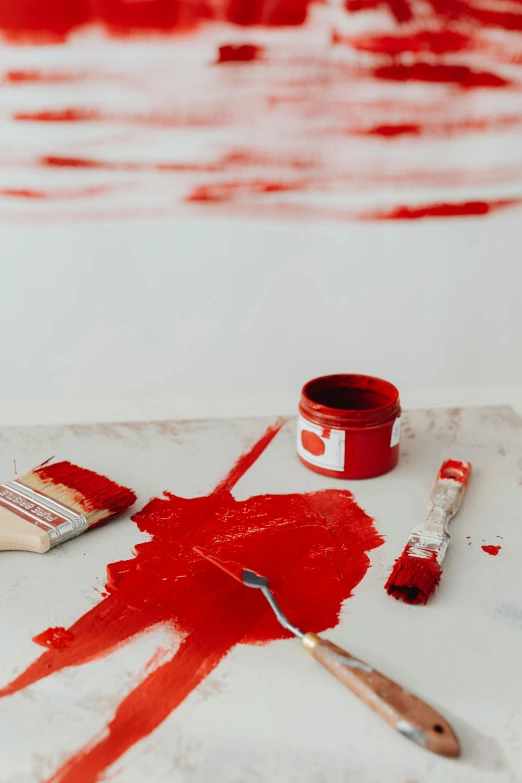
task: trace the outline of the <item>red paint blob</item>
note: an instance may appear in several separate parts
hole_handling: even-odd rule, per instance
[[[408,35],[400,34],[382,36],[376,35],[368,35],[350,39],[341,38],[340,42],[349,44],[352,48],[377,54],[400,55],[408,52],[421,54],[428,53],[438,55],[463,51],[472,48],[473,41],[469,36],[453,30],[442,29],[440,30],[423,30]]]
[[[499,545],[484,545],[481,547],[483,551],[492,556],[497,556],[502,547]]]
[[[37,636],[33,637],[33,641],[42,646],[57,650],[63,650],[67,648],[75,638],[72,632],[62,627],[53,627],[55,628],[50,628]]]
[[[402,124],[397,124],[389,125],[387,124],[375,126],[366,131],[367,135],[381,136],[386,138],[390,138],[407,135],[409,136],[413,135],[418,136],[421,132],[421,126],[417,123],[404,123]]]
[[[325,452],[326,445],[321,438],[316,434],[307,430],[303,430],[301,433],[301,442],[305,450],[315,456],[322,456]]]
[[[260,59],[263,50],[262,47],[252,44],[231,44],[227,45],[219,46],[217,64],[237,62],[251,62]]]
[[[449,459],[441,465],[437,479],[448,479],[459,482],[465,486],[468,484],[472,471],[472,463]]]
[[[257,644],[288,637],[259,592],[244,587],[197,554],[192,547],[200,546],[222,561],[240,563],[267,577],[282,607],[292,621],[307,630],[318,632],[336,624],[343,601],[350,596],[370,566],[367,552],[383,543],[368,515],[357,504],[349,491],[333,490],[302,494],[256,496],[237,502],[229,491],[271,442],[282,425],[278,421],[238,462],[208,497],[184,498],[168,493],[149,502],[134,518],[140,530],[150,534],[151,540],[137,545],[135,558],[108,566],[110,595],[70,627],[75,639],[64,649],[50,649],[0,692],[1,696],[9,695],[68,666],[75,666],[103,656],[136,635],[161,623],[182,633],[184,639],[171,659],[159,666],[132,690],[119,705],[105,732],[72,757],[49,779],[48,783],[95,783],[109,766],[138,741],[150,734],[197,686],[236,644],[245,643]]]

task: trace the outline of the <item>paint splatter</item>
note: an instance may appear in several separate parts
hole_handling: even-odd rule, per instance
[[[499,545],[482,545],[482,550],[488,554],[492,556],[497,556],[499,553],[502,547]]]
[[[209,496],[187,499],[168,493],[152,500],[133,517],[140,530],[149,533],[151,540],[137,546],[135,559],[108,565],[108,596],[67,630],[75,638],[64,648],[53,647],[0,692],[0,697],[12,694],[66,667],[76,666],[103,656],[140,633],[160,623],[175,629],[183,636],[179,648],[169,660],[160,664],[121,702],[105,731],[72,757],[49,779],[48,783],[94,783],[129,748],[151,733],[198,685],[233,647],[240,643],[258,644],[289,637],[290,633],[281,628],[261,595],[240,585],[195,552],[193,546],[200,546],[222,560],[237,562],[267,576],[284,610],[295,623],[316,632],[337,624],[342,602],[351,595],[369,568],[368,552],[383,543],[370,518],[356,503],[350,491],[334,490],[301,494],[256,496],[237,502],[230,491],[277,434],[282,424],[278,422],[242,457]]]

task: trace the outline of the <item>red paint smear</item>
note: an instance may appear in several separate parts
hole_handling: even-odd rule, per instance
[[[361,214],[361,219],[385,220],[415,220],[425,218],[439,218],[456,217],[479,216],[486,215],[501,209],[512,206],[519,205],[522,201],[521,199],[506,199],[493,201],[473,201],[457,203],[444,203],[415,206],[399,206],[387,211]]]
[[[58,156],[46,156],[38,160],[40,166],[52,168],[97,169],[112,171],[152,171],[178,173],[192,173],[196,172],[213,173],[222,171],[224,165],[220,162],[214,163],[143,163],[135,161],[106,161],[90,158]]]
[[[67,648],[75,638],[72,632],[62,627],[53,627],[55,628],[50,628],[37,636],[33,637],[33,641],[42,646],[58,650],[62,650]]]
[[[301,442],[304,449],[314,456],[322,456],[325,452],[325,444],[319,436],[312,432],[305,430],[301,431]]]
[[[62,72],[47,72],[35,69],[27,69],[23,70],[12,70],[7,72],[4,77],[4,81],[13,84],[24,84],[39,83],[50,84],[76,82],[83,78],[80,74],[74,74]]]
[[[112,191],[114,188],[107,186],[95,186],[77,189],[46,191],[30,189],[8,188],[0,189],[0,196],[26,199],[33,200],[68,200],[74,198],[81,198],[95,196]]]
[[[439,30],[423,30],[408,35],[404,34],[388,35],[366,35],[353,38],[343,37],[338,34],[334,42],[346,44],[359,51],[364,51],[379,54],[398,55],[409,52],[419,54],[429,53],[437,55],[465,51],[474,48],[475,44],[471,37],[460,32],[446,29]]]
[[[13,115],[13,119],[19,121],[57,122],[82,122],[99,120],[101,116],[100,112],[93,110],[77,108],[64,108],[66,109],[42,110],[31,112],[19,112]]]
[[[191,30],[202,22],[210,20],[228,21],[243,26],[257,25],[276,26],[301,25],[306,19],[310,0],[232,0],[226,3],[215,3],[210,0],[110,0],[98,0],[94,3],[86,0],[0,0],[0,28],[11,41],[38,43],[63,43],[73,31],[90,24],[101,24],[108,33],[119,36],[156,33],[166,34]]]
[[[225,182],[208,185],[202,185],[193,189],[186,199],[187,202],[209,202],[222,203],[234,200],[239,196],[255,193],[267,193],[290,192],[303,189],[304,183],[297,181],[285,181],[265,180],[257,179],[259,180],[232,182]]]
[[[436,559],[436,552],[426,550],[426,558],[410,556],[409,545],[407,545],[400,556],[396,561],[388,579],[385,585],[385,589],[389,595],[408,604],[416,605],[421,604],[425,605],[440,582],[442,571]]]
[[[499,545],[484,545],[481,547],[483,551],[492,556],[497,556],[502,547]]]
[[[511,84],[508,80],[496,74],[485,71],[476,71],[468,66],[442,63],[415,62],[411,64],[396,63],[378,67],[373,70],[374,77],[381,80],[387,80],[403,82],[409,82],[413,81],[446,84],[451,84],[463,89],[488,88],[505,88]]]
[[[368,551],[383,544],[371,521],[348,491],[334,490],[302,494],[256,496],[237,502],[229,492],[278,433],[282,421],[267,430],[262,439],[242,458],[209,496],[187,499],[168,493],[149,502],[134,518],[139,528],[151,536],[151,540],[136,546],[136,558],[108,566],[110,595],[70,627],[75,639],[65,650],[48,650],[0,693],[4,697],[68,666],[76,666],[103,656],[132,637],[161,623],[176,629],[184,637],[174,656],[151,673],[122,701],[104,733],[67,761],[47,783],[94,783],[130,747],[151,733],[187,696],[237,643],[257,644],[290,636],[278,623],[261,595],[240,585],[192,550],[195,545],[207,549],[221,560],[247,563],[252,569],[267,576],[285,612],[294,623],[314,632],[336,625],[343,600],[349,597],[369,567]]]
[[[262,47],[252,44],[227,44],[219,47],[218,54],[217,64],[240,62],[251,62],[260,59],[263,51]]]
[[[42,483],[42,487],[40,491],[44,492],[46,487],[52,487],[60,484],[66,487],[74,493],[74,499],[85,512],[102,511],[108,511],[103,521],[126,511],[137,500],[134,491],[120,485],[108,478],[95,472],[75,465],[67,461],[41,466],[33,471]]]

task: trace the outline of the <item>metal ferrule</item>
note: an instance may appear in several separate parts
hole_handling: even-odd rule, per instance
[[[0,505],[39,527],[47,532],[49,536],[51,548],[83,533],[89,527],[86,517],[52,498],[27,486],[16,479],[0,486]]]

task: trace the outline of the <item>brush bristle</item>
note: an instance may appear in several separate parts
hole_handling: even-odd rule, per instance
[[[411,555],[407,545],[400,556],[396,561],[389,577],[385,585],[386,592],[397,600],[401,599],[407,604],[426,604],[440,582],[442,571],[436,559],[420,558]]]
[[[136,495],[132,490],[117,484],[110,479],[93,471],[79,467],[67,461],[42,466],[20,477],[19,481],[84,514],[90,528],[126,511],[136,500]]]

